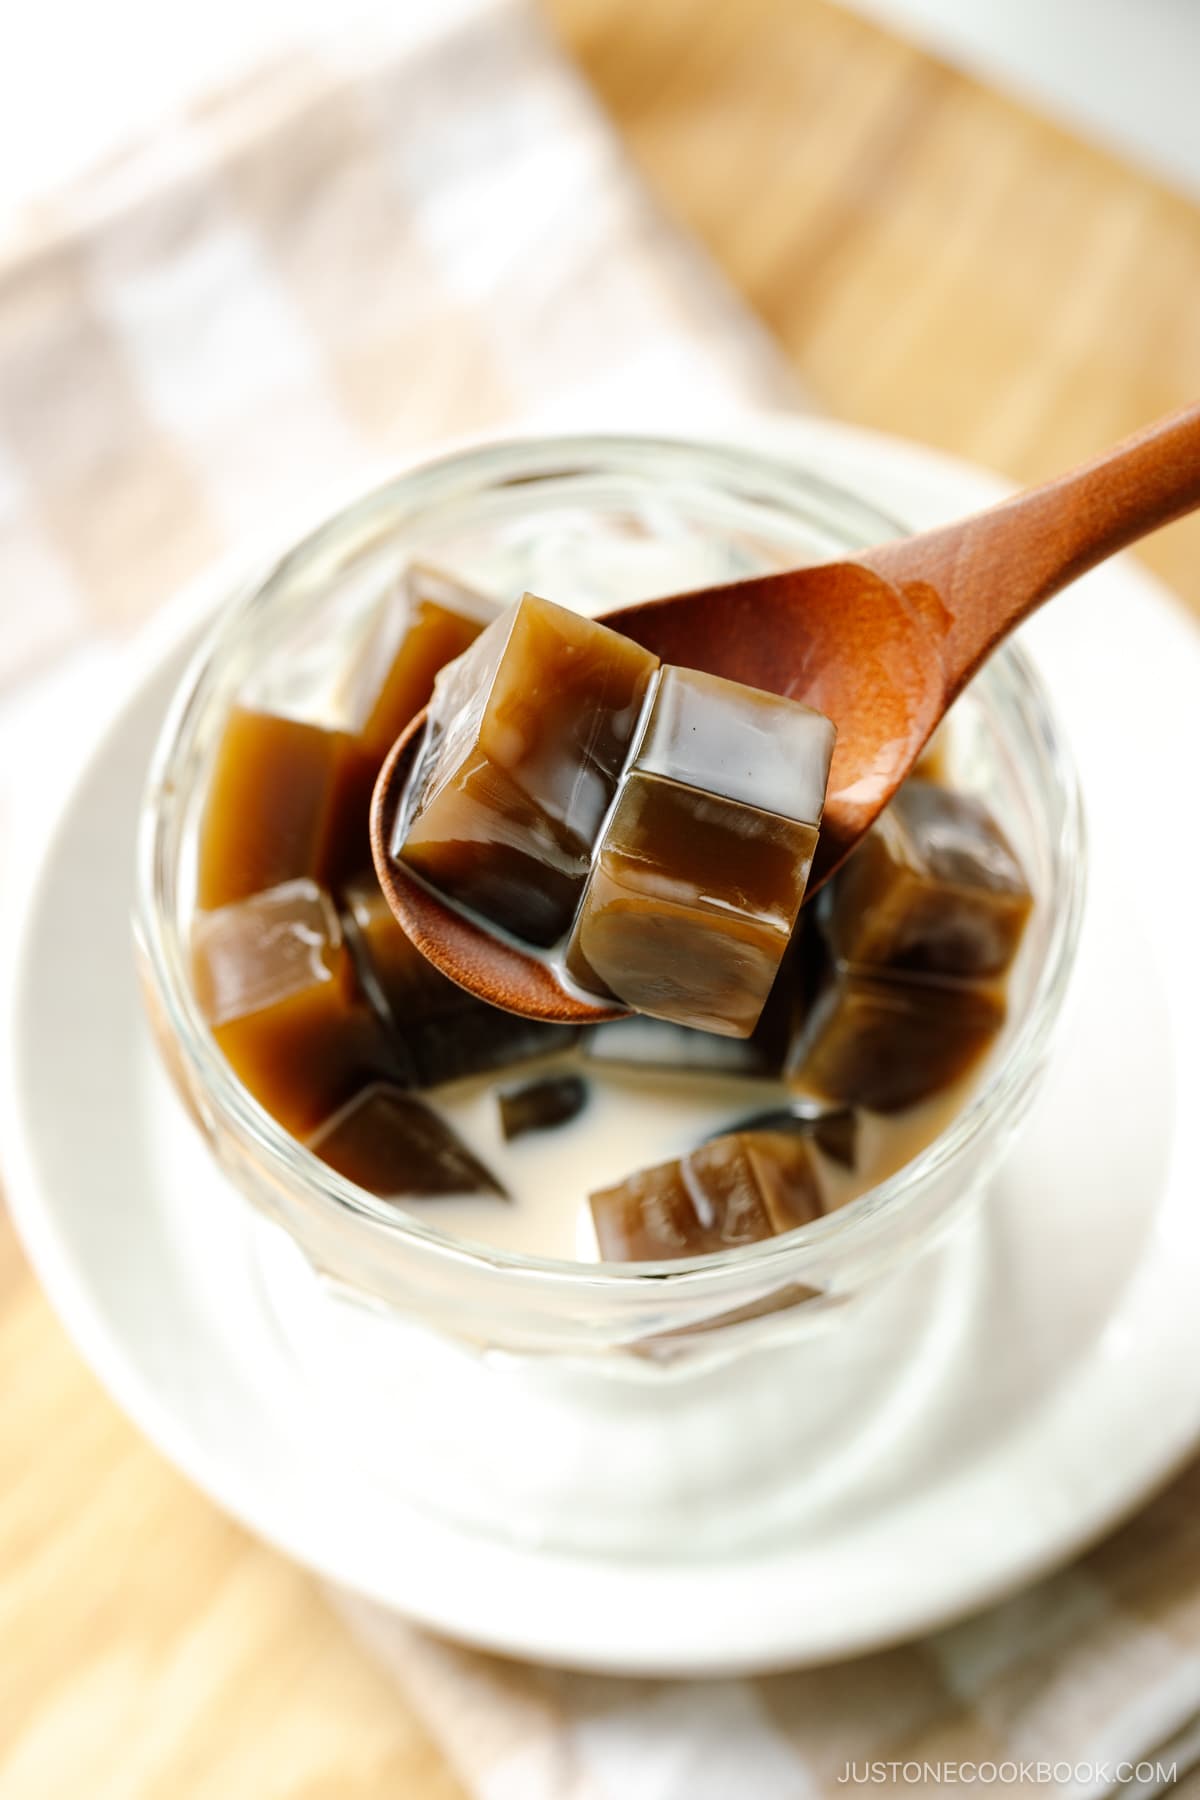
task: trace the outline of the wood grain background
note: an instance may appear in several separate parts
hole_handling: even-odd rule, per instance
[[[920,438],[1027,478],[1053,471],[1200,391],[1200,213],[1149,180],[821,0],[549,0],[548,10],[667,207],[695,232],[786,348],[816,405],[836,415]],[[30,1278],[7,1226],[0,1228],[0,1797],[15,1800],[448,1800],[462,1793],[446,1761],[393,1688],[356,1648],[311,1581],[222,1518],[153,1452],[115,1410],[71,1350]],[[1200,613],[1200,519],[1164,533],[1145,554]]]
[[[816,406],[842,418],[921,439],[1027,480],[1050,474],[1200,393],[1200,211],[1152,181],[857,18],[814,0],[740,0],[728,6],[676,0],[551,0],[549,11],[667,207],[701,239],[785,347]],[[1175,527],[1146,546],[1145,558],[1200,610],[1200,518]]]

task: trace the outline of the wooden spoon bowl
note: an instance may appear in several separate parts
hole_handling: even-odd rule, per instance
[[[375,868],[386,902],[417,949],[466,989],[496,1005],[540,1020],[589,1025],[622,1016],[629,1010],[620,1005],[587,1004],[566,991],[543,961],[490,934],[446,903],[390,852],[398,811],[425,735],[428,711],[423,709],[395,742],[377,780],[371,809],[370,835]]]
[[[1090,568],[1200,504],[1200,406],[1157,423],[1086,466],[961,521],[866,551],[856,560],[797,570],[641,603],[603,616],[606,623],[670,663],[696,668],[811,704],[834,720],[838,735],[808,895],[830,877],[890,801],[948,708],[983,661],[1034,609]],[[458,913],[391,857],[392,828],[427,720],[422,712],[393,748],[376,785],[370,827],[375,867],[389,905],[418,948],[450,977],[491,1003],[534,1018],[584,1023],[618,1016],[625,1009],[580,1001],[560,987],[551,968]]]

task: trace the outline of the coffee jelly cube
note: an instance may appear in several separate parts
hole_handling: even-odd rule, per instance
[[[502,1135],[507,1142],[526,1135],[554,1129],[571,1121],[581,1113],[587,1104],[589,1091],[586,1082],[577,1074],[562,1074],[543,1077],[503,1091],[497,1096]]]
[[[571,1046],[578,1034],[577,1028],[525,1019],[481,1001],[445,976],[416,949],[390,910],[373,874],[352,883],[343,893],[343,924],[363,987],[387,1026],[411,1085],[427,1087],[520,1064]]]
[[[850,1170],[856,1169],[858,1156],[858,1116],[853,1108],[838,1104],[815,1103],[767,1108],[727,1126],[713,1137],[740,1132],[787,1132],[805,1137],[834,1162]]]
[[[215,910],[295,879],[308,878],[328,885],[348,867],[370,865],[367,823],[373,777],[358,745],[346,733],[237,705],[230,713],[215,760],[199,830],[196,902],[204,910]]]
[[[504,1189],[458,1137],[447,1122],[421,1099],[396,1087],[380,1082],[361,1091],[308,1138],[308,1148],[345,1178],[378,1197],[394,1199],[484,1195],[507,1198]]]
[[[796,1034],[784,1073],[795,1085],[842,1103],[882,1113],[893,1113],[926,1099],[967,1074],[982,1058],[1005,1021],[1003,984],[927,977],[838,964],[830,968],[825,986]]]
[[[500,610],[495,602],[445,573],[426,564],[413,564],[405,571],[386,600],[351,675],[347,703],[351,728],[365,749],[378,757],[380,765],[396,739],[431,698],[436,677],[444,666],[465,652]]]
[[[1014,959],[1033,902],[1020,865],[999,827],[981,802],[928,781],[909,779],[837,877],[825,902],[826,927],[835,953],[850,963],[962,977],[987,977],[1002,974]]]
[[[811,826],[636,770],[628,776],[606,831],[567,953],[567,965],[576,982],[594,992],[610,994],[642,1013],[718,1034],[745,1038],[753,1031],[776,976],[802,900],[817,833]]]
[[[817,920],[817,908],[807,904],[802,908],[776,979],[749,1043],[752,1049],[764,1060],[768,1073],[781,1076],[795,1036],[824,983],[830,959],[828,944]]]
[[[445,975],[416,948],[389,907],[373,872],[361,875],[343,890],[343,923],[365,989],[393,1024],[401,1030],[428,1018],[452,1016],[463,1013],[475,1004],[472,996]]]
[[[680,667],[664,667],[633,766],[813,828],[814,836],[821,817],[836,734],[834,726],[824,715],[801,703],[707,673]]]
[[[448,897],[531,944],[548,947],[567,932],[584,885],[594,842],[617,785],[657,659],[612,630],[529,594],[496,622],[437,680],[427,741],[412,783],[412,803],[399,823],[393,852]]]
[[[823,1209],[820,1188],[808,1145],[792,1133],[746,1132],[716,1138],[676,1160],[635,1172],[613,1187],[590,1194],[589,1200],[601,1258],[608,1261],[652,1260],[697,1256],[756,1242],[803,1225],[820,1216]]]
[[[421,1084],[430,1087],[481,1075],[499,1073],[570,1048],[578,1036],[578,1027],[523,1018],[472,998],[465,1012],[429,1019],[418,1025],[406,1041],[416,1060]]]
[[[837,1106],[819,1115],[812,1124],[811,1133],[812,1140],[820,1151],[831,1160],[847,1170],[854,1171],[858,1165],[859,1116],[852,1108]]]
[[[604,834],[568,951],[568,968],[582,986],[617,997],[639,1012],[724,1035],[748,1037],[761,1014],[795,925],[814,851],[834,742],[834,728],[823,716],[798,703],[690,670],[668,666],[659,680],[643,737]]]
[[[390,1069],[391,1056],[384,1033],[360,989],[331,901],[315,883],[300,879],[197,918],[192,938],[193,977],[197,1000],[219,1046],[238,1078],[269,1113],[294,1135],[305,1136],[360,1089]]]

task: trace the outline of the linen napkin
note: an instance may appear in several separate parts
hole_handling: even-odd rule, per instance
[[[501,0],[444,0],[401,7],[385,38],[364,31],[288,57],[179,119],[171,129],[26,212],[0,249],[0,685],[89,630],[127,630],[181,583],[278,516],[321,503],[352,475],[445,438],[527,420],[620,419],[654,404],[660,422],[695,410],[795,400],[795,385],[763,333],[686,240],[671,230],[631,175],[617,141],[528,9]]]
[[[374,465],[453,434],[522,422],[654,418],[681,425],[701,407],[796,402],[784,364],[712,270],[654,209],[579,80],[521,0],[401,7],[387,34],[294,53],[29,212],[0,249],[0,713],[23,722],[53,662],[133,628],[175,587],[284,510],[294,515]],[[981,1616],[906,1647],[821,1671],[705,1683],[595,1679],[509,1663],[452,1647],[344,1596],[338,1603],[426,1716],[467,1786],[483,1800],[782,1800],[869,1785],[926,1791],[945,1785],[999,1785],[1018,1793],[1156,1793],[1200,1753],[1200,1465],[1194,1465],[1142,1515],[1079,1564]]]

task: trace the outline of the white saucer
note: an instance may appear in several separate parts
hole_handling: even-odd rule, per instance
[[[29,894],[2,1090],[4,1168],[17,1225],[64,1324],[116,1399],[171,1459],[235,1517],[319,1573],[454,1636],[505,1652],[595,1669],[696,1674],[814,1662],[869,1649],[947,1621],[1067,1558],[1130,1510],[1186,1456],[1200,1433],[1200,1001],[1196,842],[1167,834],[1197,810],[1193,785],[1200,774],[1200,635],[1150,578],[1122,563],[1090,578],[1027,629],[1027,641],[1049,679],[1081,767],[1092,843],[1090,896],[1073,1003],[1043,1095],[979,1218],[973,1307],[948,1375],[915,1416],[901,1455],[865,1474],[856,1502],[753,1555],[664,1566],[508,1548],[399,1507],[324,1444],[311,1399],[276,1335],[254,1275],[242,1211],[213,1171],[157,1067],[136,997],[128,938],[134,816],[150,746],[206,597],[175,609],[140,647],[127,695],[58,815]],[[991,478],[905,445],[812,421],[776,421],[731,432],[789,454],[919,525],[966,510],[999,491]],[[1133,896],[1122,863],[1154,848],[1154,873]],[[963,1264],[953,1245],[937,1253],[945,1281]]]

